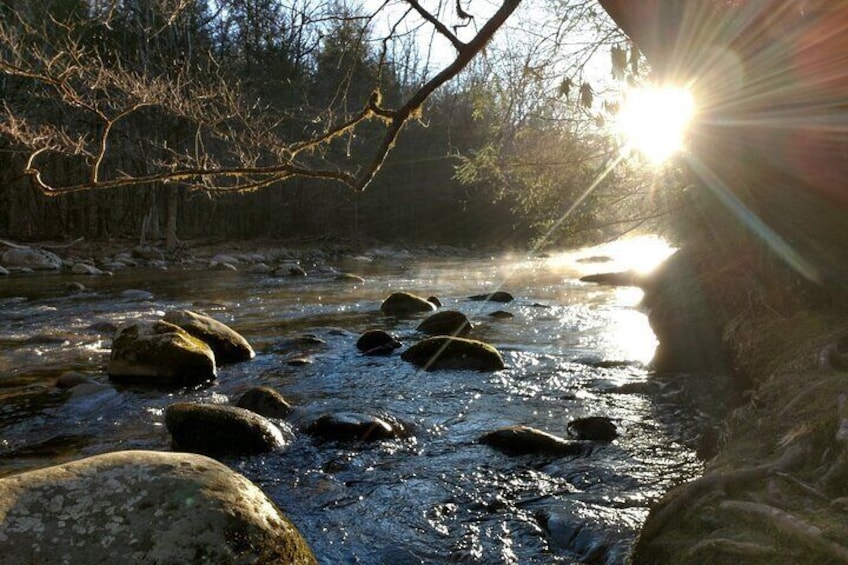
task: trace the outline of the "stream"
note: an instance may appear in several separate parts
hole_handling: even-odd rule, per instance
[[[637,309],[642,291],[631,287],[604,287],[578,281],[582,275],[631,267],[641,252],[624,244],[541,256],[519,255],[388,253],[326,261],[334,269],[363,276],[365,283],[336,280],[332,274],[305,265],[311,276],[277,278],[240,272],[127,269],[107,278],[65,274],[14,274],[0,280],[0,476],[111,451],[129,449],[170,450],[170,438],[164,425],[163,408],[176,401],[232,403],[248,388],[263,385],[277,389],[297,408],[286,421],[276,421],[289,441],[283,451],[221,460],[259,485],[297,525],[321,563],[405,564],[422,563],[624,563],[651,503],[674,485],[698,475],[703,465],[694,454],[699,436],[723,408],[717,404],[721,376],[652,375],[647,367],[657,343],[644,314]],[[137,319],[154,319],[173,308],[188,308],[216,317],[244,335],[258,353],[253,361],[220,367],[217,380],[208,386],[170,391],[111,385],[104,371],[114,326]],[[353,344],[368,328],[390,330],[406,347],[422,337],[415,329],[423,317],[397,319],[380,314],[381,300],[397,289],[439,298],[444,308],[463,311],[475,325],[471,337],[491,343],[502,352],[507,368],[499,372],[422,371],[399,357],[364,357]],[[614,420],[620,437],[580,457],[508,456],[476,441],[483,432],[520,423],[566,437],[568,422],[583,416],[606,416]],[[408,438],[358,445],[314,440],[300,430],[319,415],[339,410],[390,416],[408,424],[414,432]],[[86,374],[102,385],[73,393],[55,388],[57,377],[70,370]],[[516,297],[508,304],[469,301],[466,297],[501,289]],[[65,285],[75,280],[88,290],[70,294]],[[147,290],[153,297],[121,294],[128,289]],[[495,310],[509,311],[513,318],[490,317]]]

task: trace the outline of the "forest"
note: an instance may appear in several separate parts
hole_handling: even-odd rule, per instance
[[[68,238],[163,240],[169,248],[191,238],[365,238],[419,242],[517,245],[598,242],[656,223],[676,205],[657,196],[658,177],[636,161],[617,164],[589,194],[585,192],[617,156],[619,141],[611,127],[624,84],[640,81],[646,74],[641,56],[594,1],[504,3],[517,11],[504,25],[498,12],[466,13],[459,5],[440,3],[432,15],[416,2],[281,2],[277,0],[128,0],[116,3],[81,0],[6,1],[0,13],[0,65],[5,116],[0,127],[0,236],[25,241]]]

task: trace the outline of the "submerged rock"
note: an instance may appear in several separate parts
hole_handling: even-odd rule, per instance
[[[382,418],[365,414],[352,412],[324,413],[308,426],[306,430],[309,434],[326,440],[345,441],[373,441],[401,437],[403,430],[398,426],[394,426]]]
[[[612,286],[639,286],[642,281],[641,277],[636,273],[629,270],[624,272],[611,272],[591,274],[580,278],[580,282],[586,282]]]
[[[121,292],[120,295],[122,298],[132,300],[151,300],[155,297],[151,292],[143,290],[137,289],[128,289]]]
[[[230,406],[181,402],[167,406],[165,413],[165,422],[176,449],[206,454],[245,454],[266,452],[282,446],[284,441],[280,430],[265,418],[247,409]]]
[[[480,341],[463,338],[444,336],[436,336],[418,342],[402,353],[401,358],[405,361],[421,366],[426,370],[450,369],[463,370],[494,371],[500,370],[505,367],[501,354],[492,346]]]
[[[10,275],[8,274],[10,274],[9,270],[1,266],[0,267],[0,276]]]
[[[357,283],[357,284],[366,282],[364,278],[360,276],[350,273],[338,273],[334,278],[335,280],[340,281],[346,282]]]
[[[461,312],[453,310],[445,310],[447,311],[438,312],[428,317],[418,325],[417,330],[430,335],[447,335],[463,337],[469,334],[472,328],[471,324],[467,317]]]
[[[6,250],[0,257],[0,262],[7,267],[12,267],[21,269],[44,270],[59,270],[63,267],[63,263],[62,259],[52,252],[39,248],[21,247]]]
[[[383,313],[390,315],[406,315],[434,311],[436,306],[422,297],[406,292],[395,292],[385,299],[380,308]]]
[[[113,339],[110,360],[107,366],[107,372],[112,380],[122,383],[173,386],[186,386],[213,380],[217,374],[214,355],[210,347],[205,343],[192,336],[177,326],[163,321],[155,322],[138,322],[120,327]]]
[[[505,427],[486,433],[478,439],[480,443],[496,448],[510,455],[537,454],[564,456],[580,455],[586,452],[586,446],[580,442],[567,440],[558,436],[527,426],[516,425]]]
[[[187,310],[170,311],[163,317],[164,321],[178,326],[193,336],[207,343],[212,349],[215,355],[216,363],[220,365],[249,360],[255,356],[254,351],[245,338],[223,323],[210,317]]]
[[[293,408],[280,393],[270,387],[262,386],[252,388],[248,390],[242,395],[237,403],[237,407],[246,409],[265,417],[274,418],[284,418],[292,412]]]
[[[610,442],[618,437],[618,433],[616,425],[612,422],[610,418],[598,416],[579,418],[572,421],[567,425],[567,429],[570,436],[580,440],[586,440]]]
[[[260,489],[244,477],[212,459],[195,454],[143,451],[125,451],[110,453],[0,479],[0,564],[64,562],[69,563],[222,563],[235,564],[270,563],[311,564],[317,563],[310,549],[295,527]]]
[[[502,310],[498,310],[487,314],[491,317],[497,319],[509,319],[515,317],[513,313],[506,311]]]
[[[476,301],[489,301],[494,302],[505,303],[513,301],[514,297],[510,293],[503,291],[496,291],[489,294],[485,294],[475,295],[468,297],[469,300]]]
[[[394,336],[382,330],[368,330],[361,335],[356,343],[356,347],[365,355],[389,355],[396,349],[401,347],[402,345]]]
[[[79,262],[74,264],[71,270],[75,274],[91,275],[93,276],[106,274],[102,270],[92,265],[83,262]]]

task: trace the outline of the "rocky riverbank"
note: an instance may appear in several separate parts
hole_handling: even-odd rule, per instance
[[[693,269],[685,277],[680,269],[675,275],[676,285],[665,284],[666,296],[656,296],[658,308],[651,320],[658,337],[671,336],[660,349],[660,361],[675,369],[699,370],[725,363],[740,391],[739,405],[717,430],[717,452],[707,463],[703,476],[669,491],[652,510],[637,541],[632,560],[637,564],[678,563],[741,564],[848,563],[848,446],[848,389],[846,385],[848,334],[843,318],[832,311],[800,307],[775,309],[776,302],[752,300],[744,310],[729,302],[741,287],[723,295],[702,274],[693,278]],[[674,288],[687,306],[684,310],[663,307],[674,303]],[[715,356],[715,337],[722,339],[723,356]],[[706,279],[706,289],[698,285]]]

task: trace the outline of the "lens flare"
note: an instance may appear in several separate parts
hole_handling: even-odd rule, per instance
[[[625,139],[627,144],[641,153],[654,165],[659,165],[684,148],[686,132],[695,111],[694,99],[687,88],[666,86],[634,89],[628,92],[617,119],[618,130]]]

